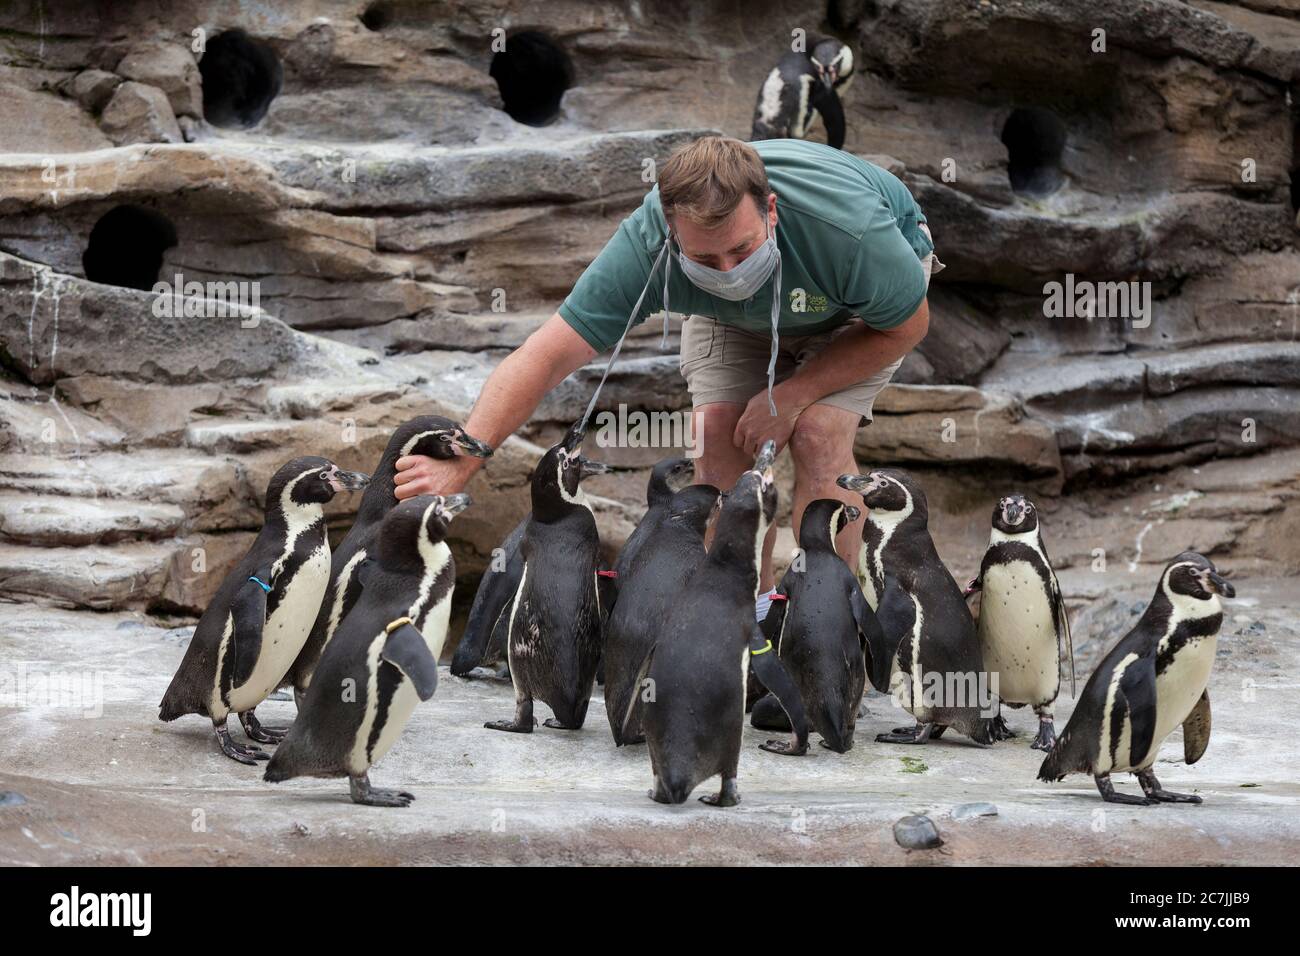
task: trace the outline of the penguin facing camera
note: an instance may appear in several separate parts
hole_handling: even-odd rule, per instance
[[[1055,740],[1053,706],[1060,689],[1060,658],[1063,645],[1068,651],[1071,673],[1071,694],[1075,695],[1073,648],[1066,605],[1043,542],[1039,514],[1033,503],[1020,493],[1003,497],[993,509],[991,537],[977,577],[966,587],[966,596],[982,590],[977,627],[985,666],[990,674],[997,674],[999,701],[1015,708],[1031,705],[1040,723],[1031,748],[1050,752]],[[997,740],[1015,736],[999,713],[992,730]]]
[[[1058,781],[1071,773],[1091,773],[1104,802],[1145,805],[1163,802],[1202,803],[1202,797],[1165,791],[1152,770],[1162,743],[1180,725],[1183,731],[1184,759],[1188,765],[1197,763],[1209,745],[1211,722],[1208,682],[1217,651],[1217,639],[1224,615],[1220,598],[1235,598],[1235,588],[1206,556],[1188,550],[1175,557],[1162,574],[1151,602],[1133,629],[1108,652],[1089,679],[1066,726],[1037,773],[1041,781]],[[1114,772],[1134,772],[1145,796],[1117,793],[1109,777]]]
[[[846,129],[843,107],[840,98],[851,82],[854,66],[852,49],[835,38],[811,38],[811,52],[786,52],[767,76],[760,90],[755,109],[750,139],[806,138],[815,113],[821,117],[826,129],[828,146],[843,149]]]
[[[876,470],[867,475],[842,475],[836,480],[839,487],[861,494],[869,513],[864,523],[858,575],[867,603],[876,615],[885,639],[891,694],[917,721],[915,728],[899,728],[876,737],[879,743],[922,744],[943,734],[950,726],[981,744],[992,743],[990,714],[994,700],[983,700],[988,684],[975,624],[961,590],[941,560],[928,530],[928,505],[922,488],[910,475],[898,470]]]
[[[485,722],[486,729],[529,734],[534,729],[533,701],[540,698],[555,714],[543,723],[552,729],[579,730],[584,723],[603,641],[598,533],[594,515],[580,484],[584,478],[607,472],[607,465],[584,458],[579,451],[586,432],[581,421],[570,427],[562,441],[548,450],[535,468],[531,482],[532,511],[526,522],[520,544],[521,567],[519,581],[505,621],[508,662],[517,700],[514,718]]]
[[[349,777],[351,799],[358,804],[393,807],[407,806],[414,798],[409,792],[372,787],[367,773],[397,740],[419,702],[429,700],[436,690],[438,661],[446,636],[455,580],[455,564],[445,540],[451,520],[472,502],[467,494],[446,496],[424,495],[405,500],[391,509],[381,522],[373,550],[359,570],[361,593],[322,655],[296,721],[267,766],[263,779],[274,783],[301,776]]]
[[[267,491],[264,524],[249,551],[223,581],[198,622],[186,652],[160,704],[159,718],[166,722],[191,713],[210,717],[222,753],[247,765],[269,756],[255,743],[277,743],[286,731],[261,726],[253,709],[280,685],[306,640],[329,581],[330,551],[323,508],[339,491],[364,489],[369,479],[365,474],[342,471],[326,458],[308,456],[294,459],[281,467],[270,480]],[[226,723],[231,711],[237,714],[249,740],[256,742],[246,747],[232,742]]]
[[[374,538],[383,519],[399,502],[395,496],[397,461],[405,456],[420,455],[443,460],[465,455],[481,458],[491,457],[491,447],[467,434],[459,424],[443,417],[430,415],[409,419],[394,430],[365,490],[352,526],[332,556],[328,587],[314,618],[310,633],[287,676],[287,682],[294,686],[295,699],[301,705],[322,652],[357,599],[361,589],[355,575],[374,547]]]

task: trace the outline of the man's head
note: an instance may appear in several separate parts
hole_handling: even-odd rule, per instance
[[[675,151],[661,170],[658,183],[664,215],[681,251],[692,260],[719,271],[728,271],[760,247],[777,221],[775,195],[771,192],[762,160],[751,145],[732,138],[713,136],[697,140]]]

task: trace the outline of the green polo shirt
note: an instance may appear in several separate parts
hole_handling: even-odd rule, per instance
[[[918,226],[927,220],[906,187],[891,173],[853,155],[821,144],[794,139],[753,142],[765,166],[778,208],[777,238],[783,264],[779,331],[792,335],[816,334],[841,325],[855,317],[880,330],[898,326],[915,313],[927,295],[921,260],[932,252],[932,244]],[[618,341],[668,233],[656,185],[593,260],[559,309],[559,314],[594,348],[605,352]],[[672,251],[669,303],[673,312],[708,316],[720,322],[764,334],[770,330],[772,284],[770,280],[750,299],[734,302],[712,296],[691,284],[676,262]],[[662,265],[643,302],[634,324],[663,309]]]

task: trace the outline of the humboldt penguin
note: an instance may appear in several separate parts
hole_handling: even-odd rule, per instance
[[[1186,764],[1196,763],[1209,745],[1211,722],[1208,682],[1217,651],[1217,636],[1224,616],[1220,597],[1235,598],[1235,589],[1207,557],[1189,550],[1178,555],[1164,570],[1152,601],[1133,629],[1108,652],[1088,681],[1065,728],[1040,767],[1038,779],[1057,782],[1070,773],[1091,773],[1104,802],[1145,805],[1161,802],[1201,803],[1201,797],[1163,790],[1152,769],[1163,741],[1181,724]],[[1109,777],[1112,772],[1135,773],[1145,796],[1116,793]]]
[[[295,459],[282,466],[268,482],[264,524],[249,551],[225,578],[199,620],[185,654],[160,705],[159,718],[167,722],[192,712],[210,717],[222,753],[248,765],[268,757],[260,747],[234,744],[227,729],[228,714],[236,712],[250,741],[275,744],[285,731],[261,726],[253,710],[280,684],[304,643],[329,580],[330,554],[323,507],[337,492],[364,488],[369,476],[341,470],[327,459],[311,456]]]
[[[801,560],[787,569],[777,593],[779,597],[761,626],[797,685],[806,715],[822,738],[822,745],[839,754],[852,748],[855,727],[867,679],[882,693],[889,690],[890,659],[882,630],[853,573],[835,550],[835,537],[861,514],[858,508],[835,499],[819,499],[808,504],[802,515],[799,538]],[[755,705],[753,723],[757,727],[785,729],[772,699],[765,697]]]
[[[570,427],[562,441],[547,451],[534,470],[531,482],[532,511],[525,526],[520,548],[523,566],[507,619],[506,643],[511,679],[517,696],[514,718],[486,722],[485,728],[520,733],[533,732],[533,701],[540,698],[555,714],[543,723],[552,729],[579,730],[584,723],[602,644],[602,613],[600,603],[599,538],[594,515],[580,483],[583,478],[606,472],[608,466],[586,459],[579,453],[585,432],[581,420]]]
[[[360,503],[352,526],[332,556],[329,584],[322,603],[314,612],[314,622],[307,640],[289,672],[286,681],[294,686],[296,700],[301,705],[316,665],[324,649],[359,595],[360,587],[356,577],[358,569],[373,550],[374,538],[382,520],[396,504],[395,481],[398,460],[406,456],[419,455],[445,460],[460,455],[487,458],[493,453],[490,446],[468,435],[459,424],[443,417],[431,415],[416,417],[398,426],[390,438]]]
[[[397,740],[419,701],[428,701],[436,691],[438,661],[447,631],[455,579],[454,561],[445,540],[451,519],[471,503],[468,494],[446,496],[423,495],[408,499],[392,508],[383,519],[372,547],[375,553],[360,570],[361,594],[324,650],[298,718],[268,764],[264,778],[273,783],[300,776],[349,777],[352,801],[373,806],[406,806],[414,799],[410,792],[372,788],[367,772]]]
[[[789,742],[769,741],[765,748],[785,755],[806,753],[807,728],[798,694],[771,646],[756,626],[753,609],[758,588],[761,543],[776,512],[777,498],[772,469],[776,445],[766,441],[751,469],[743,473],[721,507],[711,547],[664,618],[663,628],[647,653],[634,683],[633,705],[639,709],[655,782],[648,794],[655,802],[681,804],[704,781],[718,774],[721,780],[719,792],[699,798],[707,804],[723,807],[738,804],[737,774],[743,731],[747,680],[751,659],[762,681],[788,705],[796,739]]]
[[[711,485],[690,485],[670,496],[667,504],[656,502],[629,539],[629,547],[636,537],[636,553],[626,561],[626,546],[617,564],[621,591],[608,620],[604,650],[606,711],[616,746],[644,742],[639,715],[627,716],[637,672],[670,609],[680,600],[683,590],[705,555],[704,538],[707,523],[719,498],[719,490]]]
[[[993,509],[990,540],[977,577],[967,586],[966,595],[982,590],[978,627],[984,665],[990,675],[996,675],[998,700],[1014,708],[1031,705],[1040,722],[1031,748],[1049,751],[1055,742],[1053,704],[1059,692],[1061,648],[1067,648],[1071,666],[1071,691],[1074,695],[1074,666],[1072,642],[1066,606],[1042,539],[1041,524],[1035,505],[1020,493],[1003,497]],[[992,732],[998,740],[1014,736],[999,713]]]
[[[841,96],[851,82],[854,66],[852,49],[835,38],[811,38],[811,53],[791,51],[785,54],[767,76],[761,88],[755,109],[750,140],[786,138],[805,138],[816,113],[821,116],[826,129],[828,146],[843,149],[846,128]]]
[[[860,555],[858,576],[868,604],[875,612],[885,638],[890,670],[891,695],[917,719],[916,728],[899,728],[876,737],[879,742],[922,745],[951,726],[980,744],[992,743],[991,718],[996,715],[996,702],[989,689],[974,621],[959,586],[941,561],[928,530],[928,507],[924,492],[911,476],[899,470],[876,470],[867,475],[840,475],[837,485],[862,495],[869,512],[863,530],[864,547]]]

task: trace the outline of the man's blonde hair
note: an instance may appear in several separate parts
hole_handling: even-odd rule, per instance
[[[699,139],[676,150],[664,165],[658,180],[661,203],[665,217],[671,222],[680,216],[705,229],[716,228],[724,223],[747,195],[753,197],[761,214],[765,213],[770,189],[764,166],[756,150],[747,143],[728,137],[710,136]]]

